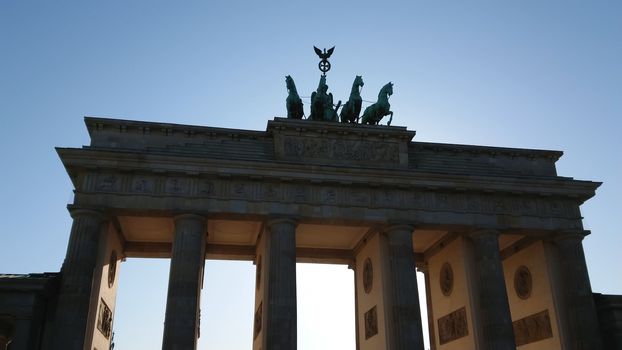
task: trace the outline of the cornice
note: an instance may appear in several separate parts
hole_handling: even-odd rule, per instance
[[[532,195],[547,197],[567,197],[582,202],[592,197],[601,183],[597,182],[576,180],[564,177],[522,177],[485,176],[427,173],[409,169],[388,169],[331,165],[313,165],[274,161],[270,162],[260,161],[211,159],[190,156],[184,157],[127,150],[107,150],[83,148],[57,148],[58,153],[69,174],[74,178],[80,172],[111,172],[148,174],[177,176],[214,176],[224,178],[238,178],[269,181],[290,182],[305,182],[352,186],[389,187],[399,189],[422,189],[443,192],[469,193],[478,192],[489,194]]]

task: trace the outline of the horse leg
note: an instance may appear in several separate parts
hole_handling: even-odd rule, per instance
[[[390,126],[392,121],[393,113],[392,111],[389,111],[390,117],[387,123],[387,126]]]

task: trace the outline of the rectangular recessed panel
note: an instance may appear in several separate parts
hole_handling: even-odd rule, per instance
[[[517,346],[520,346],[553,337],[549,313],[548,310],[544,310],[544,311],[531,315],[513,322],[513,328]]]
[[[149,217],[127,216],[119,216],[117,218],[126,241],[145,242],[172,242],[174,227],[173,219],[169,217]]]
[[[468,335],[468,328],[466,315],[466,311],[465,306],[449,314],[438,319],[438,324],[439,340],[441,345],[442,345],[466,336]]]
[[[250,221],[218,220],[208,220],[208,242],[214,244],[247,245],[254,245],[260,229],[261,229],[261,222]]]
[[[367,232],[368,228],[359,226],[336,226],[328,225],[300,224],[296,230],[296,243],[297,247],[321,248],[344,249],[352,249]]]

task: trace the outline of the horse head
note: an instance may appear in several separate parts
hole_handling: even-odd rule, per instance
[[[392,82],[388,82],[380,91],[379,96],[380,99],[380,96],[386,96],[387,98],[393,94],[393,84]]]
[[[355,78],[354,84],[360,87],[363,87],[364,86],[364,82],[363,81],[362,76],[358,76],[358,74]]]
[[[288,74],[285,78],[286,83],[286,87],[288,90],[288,91],[290,90],[294,92],[296,91],[295,82],[294,84],[293,78],[289,75]]]

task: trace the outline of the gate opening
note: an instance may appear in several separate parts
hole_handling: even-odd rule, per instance
[[[354,272],[344,265],[297,263],[297,329],[298,350],[335,349],[356,350],[355,318]]]

